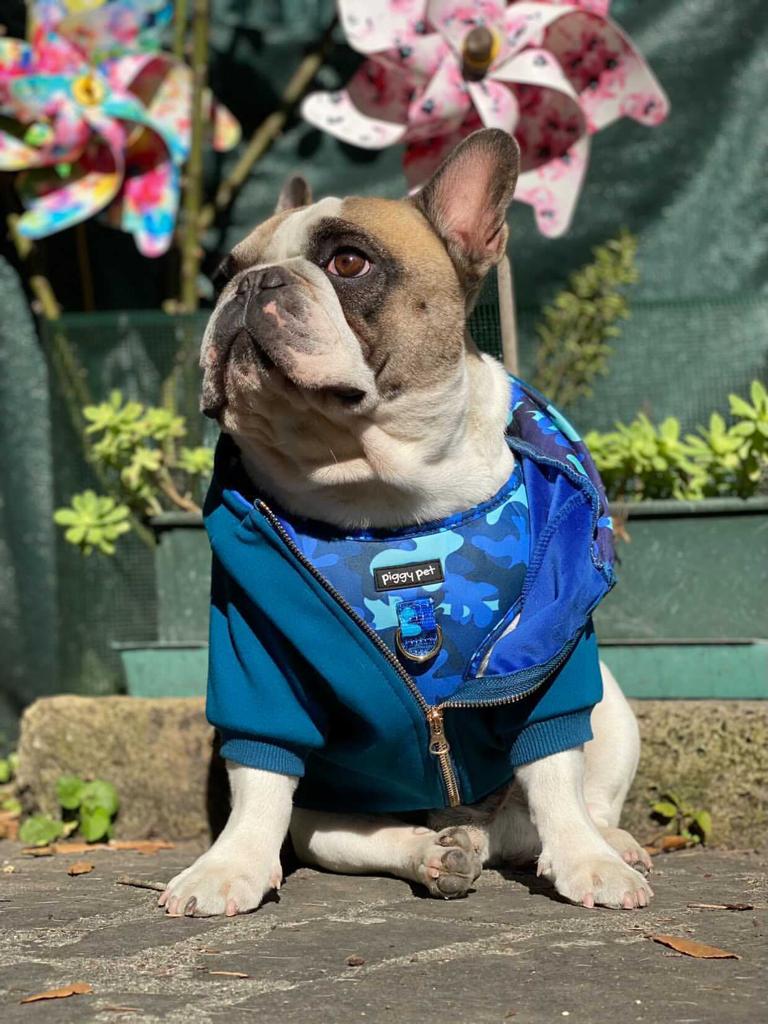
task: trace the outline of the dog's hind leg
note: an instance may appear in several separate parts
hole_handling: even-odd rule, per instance
[[[602,700],[597,704],[592,714],[593,739],[586,744],[584,750],[584,796],[590,816],[607,842],[628,863],[634,866],[641,865],[647,869],[651,868],[650,857],[630,834],[618,827],[622,808],[637,768],[640,751],[640,738],[636,719],[624,695],[610,671],[602,664],[604,692]]]
[[[290,830],[295,851],[300,859],[334,872],[350,874],[388,874],[424,885],[436,897],[453,898],[466,894],[480,873],[486,852],[481,835],[462,827],[446,828],[438,832],[428,828],[415,826],[384,816],[345,815],[294,808]]]

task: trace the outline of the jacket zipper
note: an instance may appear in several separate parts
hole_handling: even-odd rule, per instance
[[[270,507],[262,499],[257,499],[253,504],[267,520],[286,546],[302,565],[365,634],[398,674],[424,713],[430,736],[429,751],[437,759],[450,807],[461,805],[461,795],[455,770],[450,755],[450,746],[444,729],[444,712],[448,708],[492,707],[515,703],[527,697],[540,686],[540,681],[523,692],[508,698],[489,701],[455,702],[450,701],[434,706],[428,704],[411,677],[378,634],[365,622],[345,599],[301,552]],[[567,658],[573,645],[568,645],[550,671],[556,670]]]

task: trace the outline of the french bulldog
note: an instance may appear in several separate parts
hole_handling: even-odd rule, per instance
[[[506,211],[515,187],[519,155],[514,139],[500,130],[481,130],[459,145],[420,192],[406,199],[326,198],[314,203],[304,179],[295,176],[283,188],[275,214],[235,246],[223,267],[223,287],[202,341],[202,407],[234,441],[253,487],[287,510],[338,527],[394,528],[438,520],[486,502],[509,478],[516,460],[505,440],[510,381],[500,363],[477,349],[467,331],[467,318],[487,272],[503,257],[507,241]],[[537,863],[539,871],[565,899],[585,907],[642,908],[653,895],[645,876],[651,860],[631,835],[618,827],[621,809],[638,763],[639,735],[634,715],[610,672],[603,668],[603,696],[592,712],[592,740],[518,767],[511,785],[478,805],[435,809],[418,826],[396,817],[323,812],[292,806],[297,777],[228,761],[233,806],[228,824],[210,849],[170,882],[158,902],[171,915],[232,915],[254,910],[282,880],[280,850],[289,830],[296,853],[304,862],[340,873],[385,873],[424,885],[433,896],[465,895],[486,863]],[[236,327],[247,315],[248,331]]]

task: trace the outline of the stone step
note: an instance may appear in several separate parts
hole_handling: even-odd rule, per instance
[[[19,783],[25,810],[57,814],[55,783],[61,773],[103,778],[115,784],[122,800],[115,835],[125,837],[194,838],[219,829],[226,817],[226,785],[224,767],[216,755],[214,732],[205,720],[203,698],[86,697],[63,695],[37,700],[24,713],[19,748]],[[625,807],[624,825],[642,841],[659,831],[648,814],[649,803],[670,789],[713,816],[713,845],[741,849],[764,843],[768,824],[768,701],[648,700],[632,702],[643,735],[643,750],[638,774]]]

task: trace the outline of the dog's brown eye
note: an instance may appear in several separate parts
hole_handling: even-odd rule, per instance
[[[370,262],[363,256],[354,250],[341,250],[332,257],[326,267],[327,272],[335,276],[346,278],[361,277],[370,270]]]

